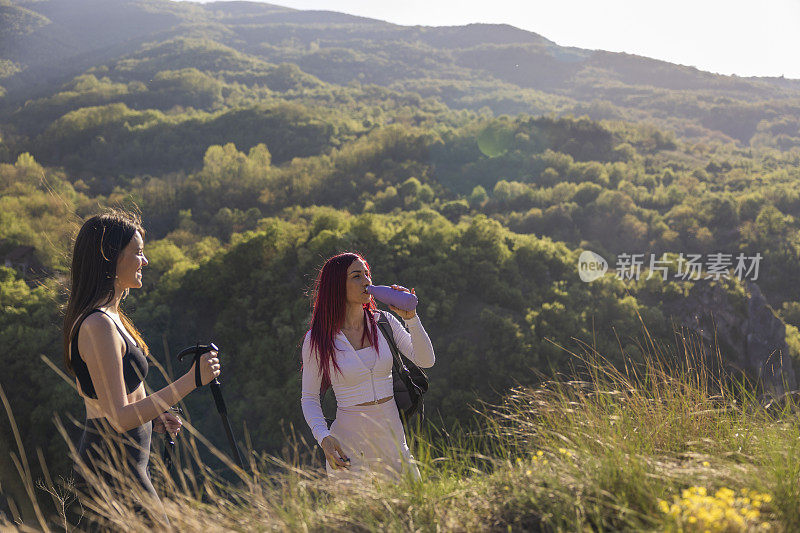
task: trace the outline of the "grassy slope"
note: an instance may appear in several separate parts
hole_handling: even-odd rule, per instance
[[[253,458],[257,476],[242,474],[236,486],[213,481],[214,476],[183,479],[160,488],[171,524],[181,530],[339,530],[343,531],[534,530],[649,530],[724,531],[797,530],[800,495],[796,482],[800,469],[800,445],[797,438],[798,422],[786,409],[768,412],[738,385],[725,384],[699,363],[707,354],[697,353],[689,336],[679,353],[664,354],[654,345],[645,365],[622,374],[614,370],[589,348],[576,356],[590,367],[586,381],[548,381],[537,389],[517,388],[501,406],[483,407],[483,431],[469,435],[457,431],[417,438],[411,443],[423,473],[423,482],[368,482],[350,486],[329,484],[313,467],[293,465],[273,458]],[[147,531],[151,528],[132,512],[129,500],[115,508],[103,494],[85,508],[130,531]],[[154,470],[161,472],[158,459]]]

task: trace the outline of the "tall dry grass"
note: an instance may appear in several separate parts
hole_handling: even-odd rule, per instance
[[[291,451],[286,458],[263,455],[247,446],[248,470],[241,470],[188,424],[175,474],[169,475],[157,454],[152,455],[151,468],[162,502],[151,501],[129,478],[122,476],[116,489],[95,478],[92,493],[81,498],[82,524],[70,524],[77,514],[58,511],[46,517],[41,504],[31,524],[5,523],[20,529],[77,529],[93,521],[114,530],[148,531],[174,528],[183,531],[443,531],[506,530],[553,531],[691,531],[694,523],[712,531],[746,531],[767,527],[775,531],[800,531],[800,426],[791,399],[767,410],[747,382],[733,379],[720,370],[722,354],[709,352],[696,336],[679,333],[677,347],[670,351],[652,341],[644,329],[645,360],[615,367],[588,345],[579,343],[573,354],[579,379],[549,379],[534,387],[515,387],[499,405],[485,405],[475,410],[480,421],[470,429],[456,428],[447,431],[429,426],[416,429],[408,440],[422,473],[422,481],[367,479],[352,484],[330,483],[321,468],[299,460],[307,451],[302,440],[290,437]],[[743,523],[723,517],[710,524],[688,507],[700,522],[679,519],[662,509],[664,502],[684,503],[680,494],[689,487],[702,487],[712,494],[719,488],[745,489],[768,495],[769,499]],[[58,499],[64,490],[41,491],[26,473],[21,442],[17,462],[32,499]],[[206,465],[199,450],[208,449],[226,466],[227,480]],[[144,510],[137,511],[137,498]]]

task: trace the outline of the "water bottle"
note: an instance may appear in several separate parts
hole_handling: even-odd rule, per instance
[[[418,301],[416,295],[400,290],[396,290],[389,286],[381,285],[371,285],[367,287],[367,292],[371,294],[374,298],[388,305],[407,311],[411,311],[416,308]]]

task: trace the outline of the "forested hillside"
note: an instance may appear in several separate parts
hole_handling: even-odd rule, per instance
[[[745,78],[717,75],[638,56],[562,47],[544,37],[508,26],[477,24],[461,27],[406,27],[332,12],[302,11],[259,3],[222,2],[199,5],[158,0],[77,0],[69,3],[52,0],[1,0],[0,11],[6,30],[0,38],[0,84],[6,88],[13,109],[29,100],[46,99],[33,105],[63,111],[70,92],[53,90],[81,73],[91,72],[109,81],[79,98],[100,103],[127,101],[136,109],[183,107],[215,109],[277,92],[291,99],[323,98],[336,100],[325,84],[385,87],[418,98],[432,98],[454,109],[489,109],[496,113],[549,113],[583,115],[596,119],[649,120],[693,139],[708,137],[785,148],[798,145],[800,82],[778,78]],[[195,76],[192,93],[177,102],[168,95],[189,76]],[[200,80],[197,73],[179,72],[192,67],[209,77]],[[223,104],[220,93],[235,97]],[[372,103],[358,98],[360,108]]]
[[[60,366],[60,321],[71,242],[82,219],[109,205],[139,209],[146,228],[144,287],[124,302],[160,363],[186,345],[213,339],[222,348],[223,376],[231,417],[240,433],[245,423],[256,449],[279,454],[290,426],[306,431],[299,404],[299,345],[309,321],[308,291],[315,271],[327,256],[343,250],[361,250],[371,262],[375,283],[416,287],[420,315],[438,353],[426,402],[429,418],[442,427],[470,423],[477,401],[496,401],[511,387],[558,373],[580,376],[580,363],[568,352],[585,343],[617,365],[635,364],[649,345],[674,354],[684,332],[697,331],[728,367],[748,375],[758,393],[779,393],[797,385],[792,367],[800,356],[800,111],[800,81],[719,76],[640,57],[561,47],[541,36],[504,26],[476,25],[453,28],[405,27],[328,12],[306,12],[243,2],[198,5],[155,0],[24,1],[0,0],[0,255],[1,382],[30,452],[40,446],[53,472],[67,472],[66,444],[55,434],[52,415],[81,417],[83,409],[74,391],[41,360],[41,354]],[[698,281],[680,277],[679,254],[762,256],[755,286],[703,269]],[[668,273],[643,270],[639,279],[618,279],[614,268],[625,254],[667,255]],[[609,274],[588,284],[578,276],[578,256],[588,249],[608,260]],[[218,446],[224,442],[216,418],[192,420]],[[191,414],[210,404],[209,397],[194,394],[187,403]],[[0,449],[14,442],[8,425],[0,422]],[[0,479],[14,478],[12,463],[1,457]],[[720,323],[727,333],[716,338],[712,330]],[[161,386],[155,371],[147,384]]]

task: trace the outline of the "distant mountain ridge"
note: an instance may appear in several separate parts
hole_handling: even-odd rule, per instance
[[[488,107],[498,114],[586,114],[594,119],[650,120],[689,136],[716,134],[747,144],[764,124],[790,116],[800,121],[800,80],[723,76],[640,56],[560,46],[538,34],[507,25],[479,24],[451,27],[404,26],[330,11],[304,11],[255,2],[218,2],[206,4],[151,0],[0,0],[0,13],[6,29],[0,39],[0,64],[10,65],[0,83],[7,91],[5,106],[16,107],[31,98],[52,95],[60,85],[91,68],[111,64],[178,37],[211,40],[268,65],[291,63],[323,82],[344,85],[352,82],[374,84],[437,99],[455,109]]]

